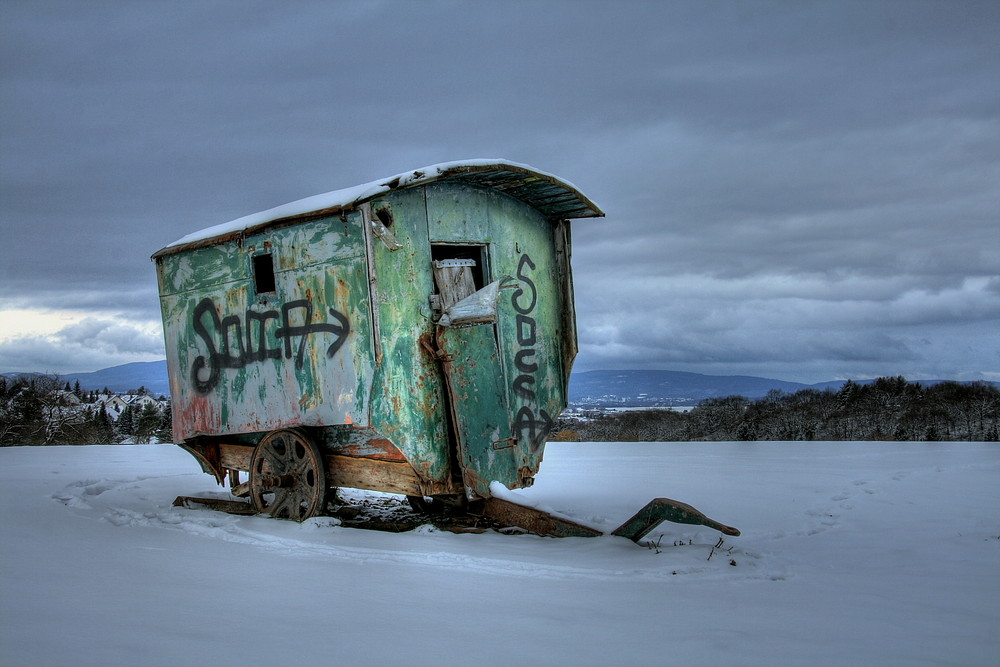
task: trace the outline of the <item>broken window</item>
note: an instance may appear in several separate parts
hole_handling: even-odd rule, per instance
[[[481,289],[485,286],[486,273],[484,263],[485,250],[484,246],[448,245],[432,245],[432,261],[434,277],[438,292],[437,309],[446,310],[459,301]]]
[[[373,214],[386,229],[393,227],[394,221],[391,206],[387,203],[380,203],[373,206]]]
[[[269,253],[252,256],[252,262],[255,288],[256,294],[267,293],[272,293],[276,291],[276,285],[273,258],[272,254]]]

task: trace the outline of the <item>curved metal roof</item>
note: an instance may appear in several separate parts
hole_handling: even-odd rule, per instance
[[[436,180],[449,180],[466,182],[503,192],[532,206],[549,219],[570,219],[605,216],[602,211],[573,185],[553,175],[538,171],[528,166],[502,161],[497,161],[489,164],[467,163],[454,163],[442,170]]]
[[[220,243],[261,231],[269,227],[293,223],[348,212],[361,204],[391,191],[419,186],[434,182],[456,181],[499,191],[522,201],[536,209],[549,220],[560,220],[604,216],[604,212],[570,183],[526,165],[499,159],[481,159],[443,163],[407,172],[385,179],[296,201],[187,235],[155,253],[154,258],[188,249]]]

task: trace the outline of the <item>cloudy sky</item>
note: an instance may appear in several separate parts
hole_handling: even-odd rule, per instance
[[[575,223],[574,260],[581,348],[576,370],[647,368],[758,375],[808,382],[898,374],[912,378],[1000,379],[1000,39],[1000,5],[993,0],[868,2],[556,2],[397,1],[63,2],[4,0],[0,16],[0,371],[77,372],[163,357],[152,252],[187,233],[283,203],[443,161],[494,156],[522,162],[570,180],[607,212],[607,218]]]

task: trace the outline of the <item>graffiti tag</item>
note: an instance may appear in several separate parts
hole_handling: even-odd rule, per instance
[[[518,435],[527,432],[527,440],[533,452],[540,448],[549,432],[554,426],[554,422],[549,414],[544,410],[539,409],[537,417],[530,404],[534,403],[537,395],[535,390],[536,380],[535,374],[540,367],[535,360],[537,337],[537,321],[532,317],[537,301],[537,289],[526,270],[535,270],[536,266],[527,254],[522,254],[517,269],[517,277],[522,285],[512,294],[511,303],[517,314],[516,318],[517,340],[519,348],[515,355],[514,363],[519,374],[514,380],[512,386],[514,394],[529,403],[521,407],[516,414],[513,428]]]
[[[294,356],[296,370],[303,367],[308,337],[321,333],[332,334],[336,337],[326,350],[326,357],[333,357],[342,346],[350,332],[350,324],[347,317],[333,308],[328,309],[335,322],[313,322],[314,307],[312,302],[307,300],[290,301],[282,305],[281,311],[271,310],[263,312],[247,310],[243,318],[232,314],[221,319],[215,304],[211,298],[204,298],[195,308],[193,314],[193,329],[207,349],[207,354],[196,357],[191,368],[191,380],[196,392],[203,394],[209,393],[218,385],[222,369],[237,369],[269,359],[290,359]],[[269,340],[268,331],[282,346],[271,347]],[[297,338],[297,345],[293,356],[293,346]]]

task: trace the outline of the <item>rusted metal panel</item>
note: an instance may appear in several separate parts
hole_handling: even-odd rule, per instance
[[[382,360],[374,367],[371,389],[371,425],[399,448],[424,480],[437,485],[448,485],[453,475],[446,402],[440,364],[421,343],[421,338],[433,334],[434,325],[428,297],[435,291],[431,269],[431,249],[427,233],[426,206],[423,190],[401,190],[371,202],[372,210],[392,212],[383,216],[394,221],[390,229],[401,248],[394,251],[379,241],[371,245],[371,261],[377,286],[377,301],[374,305],[381,333]]]
[[[185,254],[172,255],[159,259],[160,284],[168,286],[161,298],[176,438],[267,431],[289,426],[368,422],[368,397],[373,363],[363,239],[358,228],[335,219],[280,229],[267,236],[247,238],[241,247],[204,248]],[[253,257],[263,252],[272,255],[274,292],[260,292],[250,269]],[[207,257],[209,269],[197,262]]]
[[[242,249],[234,245],[218,245],[194,250],[169,263],[169,270],[158,271],[160,297],[196,290],[216,290],[222,285],[237,283],[246,280],[248,276],[249,264],[240,261]]]
[[[342,455],[360,458],[366,458],[383,461],[406,462],[407,458],[389,439],[374,437],[363,442],[342,445],[330,448],[335,452]]]

